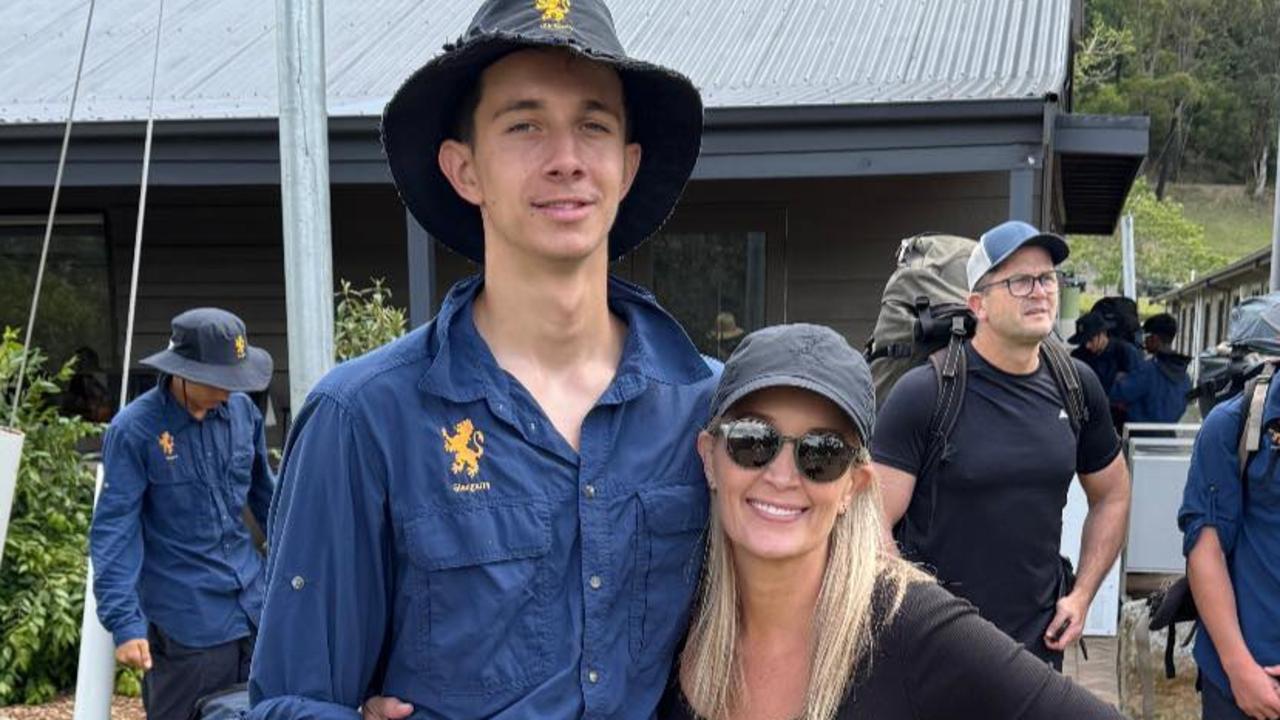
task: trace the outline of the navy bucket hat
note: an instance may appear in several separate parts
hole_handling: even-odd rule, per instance
[[[266,351],[249,345],[244,323],[235,315],[219,308],[196,308],[176,316],[171,323],[171,339],[167,349],[143,359],[140,363],[171,375],[232,392],[256,392],[265,389],[270,382],[273,370],[273,360]]]
[[[473,18],[464,36],[410,76],[385,106],[381,123],[382,141],[396,188],[405,206],[424,229],[448,247],[476,262],[484,262],[482,221],[478,208],[457,195],[440,169],[437,158],[441,142],[455,135],[457,112],[485,68],[514,51],[533,48],[559,48],[615,68],[622,80],[631,139],[642,147],[640,168],[628,194],[622,201],[609,236],[609,259],[618,259],[656,232],[670,215],[687,182],[699,154],[704,112],[699,92],[688,78],[670,69],[628,57],[618,39],[609,10],[601,0],[486,0]]]

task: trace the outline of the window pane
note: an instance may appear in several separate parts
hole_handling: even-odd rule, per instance
[[[682,325],[700,351],[709,356],[724,360],[745,334],[764,325],[765,271],[765,234],[761,232],[676,232],[659,234],[653,238],[653,290],[659,301]]]
[[[110,276],[104,231],[101,222],[58,224],[52,237],[32,342],[49,356],[48,368],[52,369],[79,352],[78,373],[94,375],[105,386],[105,371],[114,365],[111,306]],[[0,217],[0,325],[18,328],[20,333],[25,332],[39,260],[45,226],[38,222],[7,222]]]

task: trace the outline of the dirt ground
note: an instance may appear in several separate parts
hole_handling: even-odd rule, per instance
[[[35,706],[16,706],[0,707],[0,720],[71,720],[73,716],[74,697],[67,696],[47,704]],[[111,720],[145,720],[141,699],[116,696],[112,702]]]

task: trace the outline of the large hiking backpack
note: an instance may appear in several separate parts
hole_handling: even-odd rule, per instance
[[[953,318],[963,322],[966,337],[973,334],[974,320],[967,306],[967,262],[976,243],[968,239],[950,235],[927,233],[902,240],[896,255],[897,267],[884,288],[880,310],[874,330],[866,345],[865,354],[870,364],[878,405],[882,405],[894,383],[908,370],[925,362],[936,350],[947,346],[953,330]]]
[[[1280,357],[1280,292],[1249,298],[1243,301],[1231,311],[1227,342],[1199,354],[1198,384],[1189,393],[1188,400],[1196,400],[1202,417],[1206,417],[1216,404],[1241,392],[1246,382],[1257,375],[1268,358]]]

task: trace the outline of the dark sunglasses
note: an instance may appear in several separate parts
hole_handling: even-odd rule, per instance
[[[763,468],[773,461],[785,443],[792,442],[794,449],[796,466],[805,477],[814,482],[825,483],[839,479],[856,459],[862,460],[865,456],[865,450],[848,442],[840,434],[833,431],[810,431],[798,437],[785,436],[768,422],[755,418],[745,418],[722,423],[713,428],[713,433],[725,437],[727,454],[738,465],[747,469]]]

